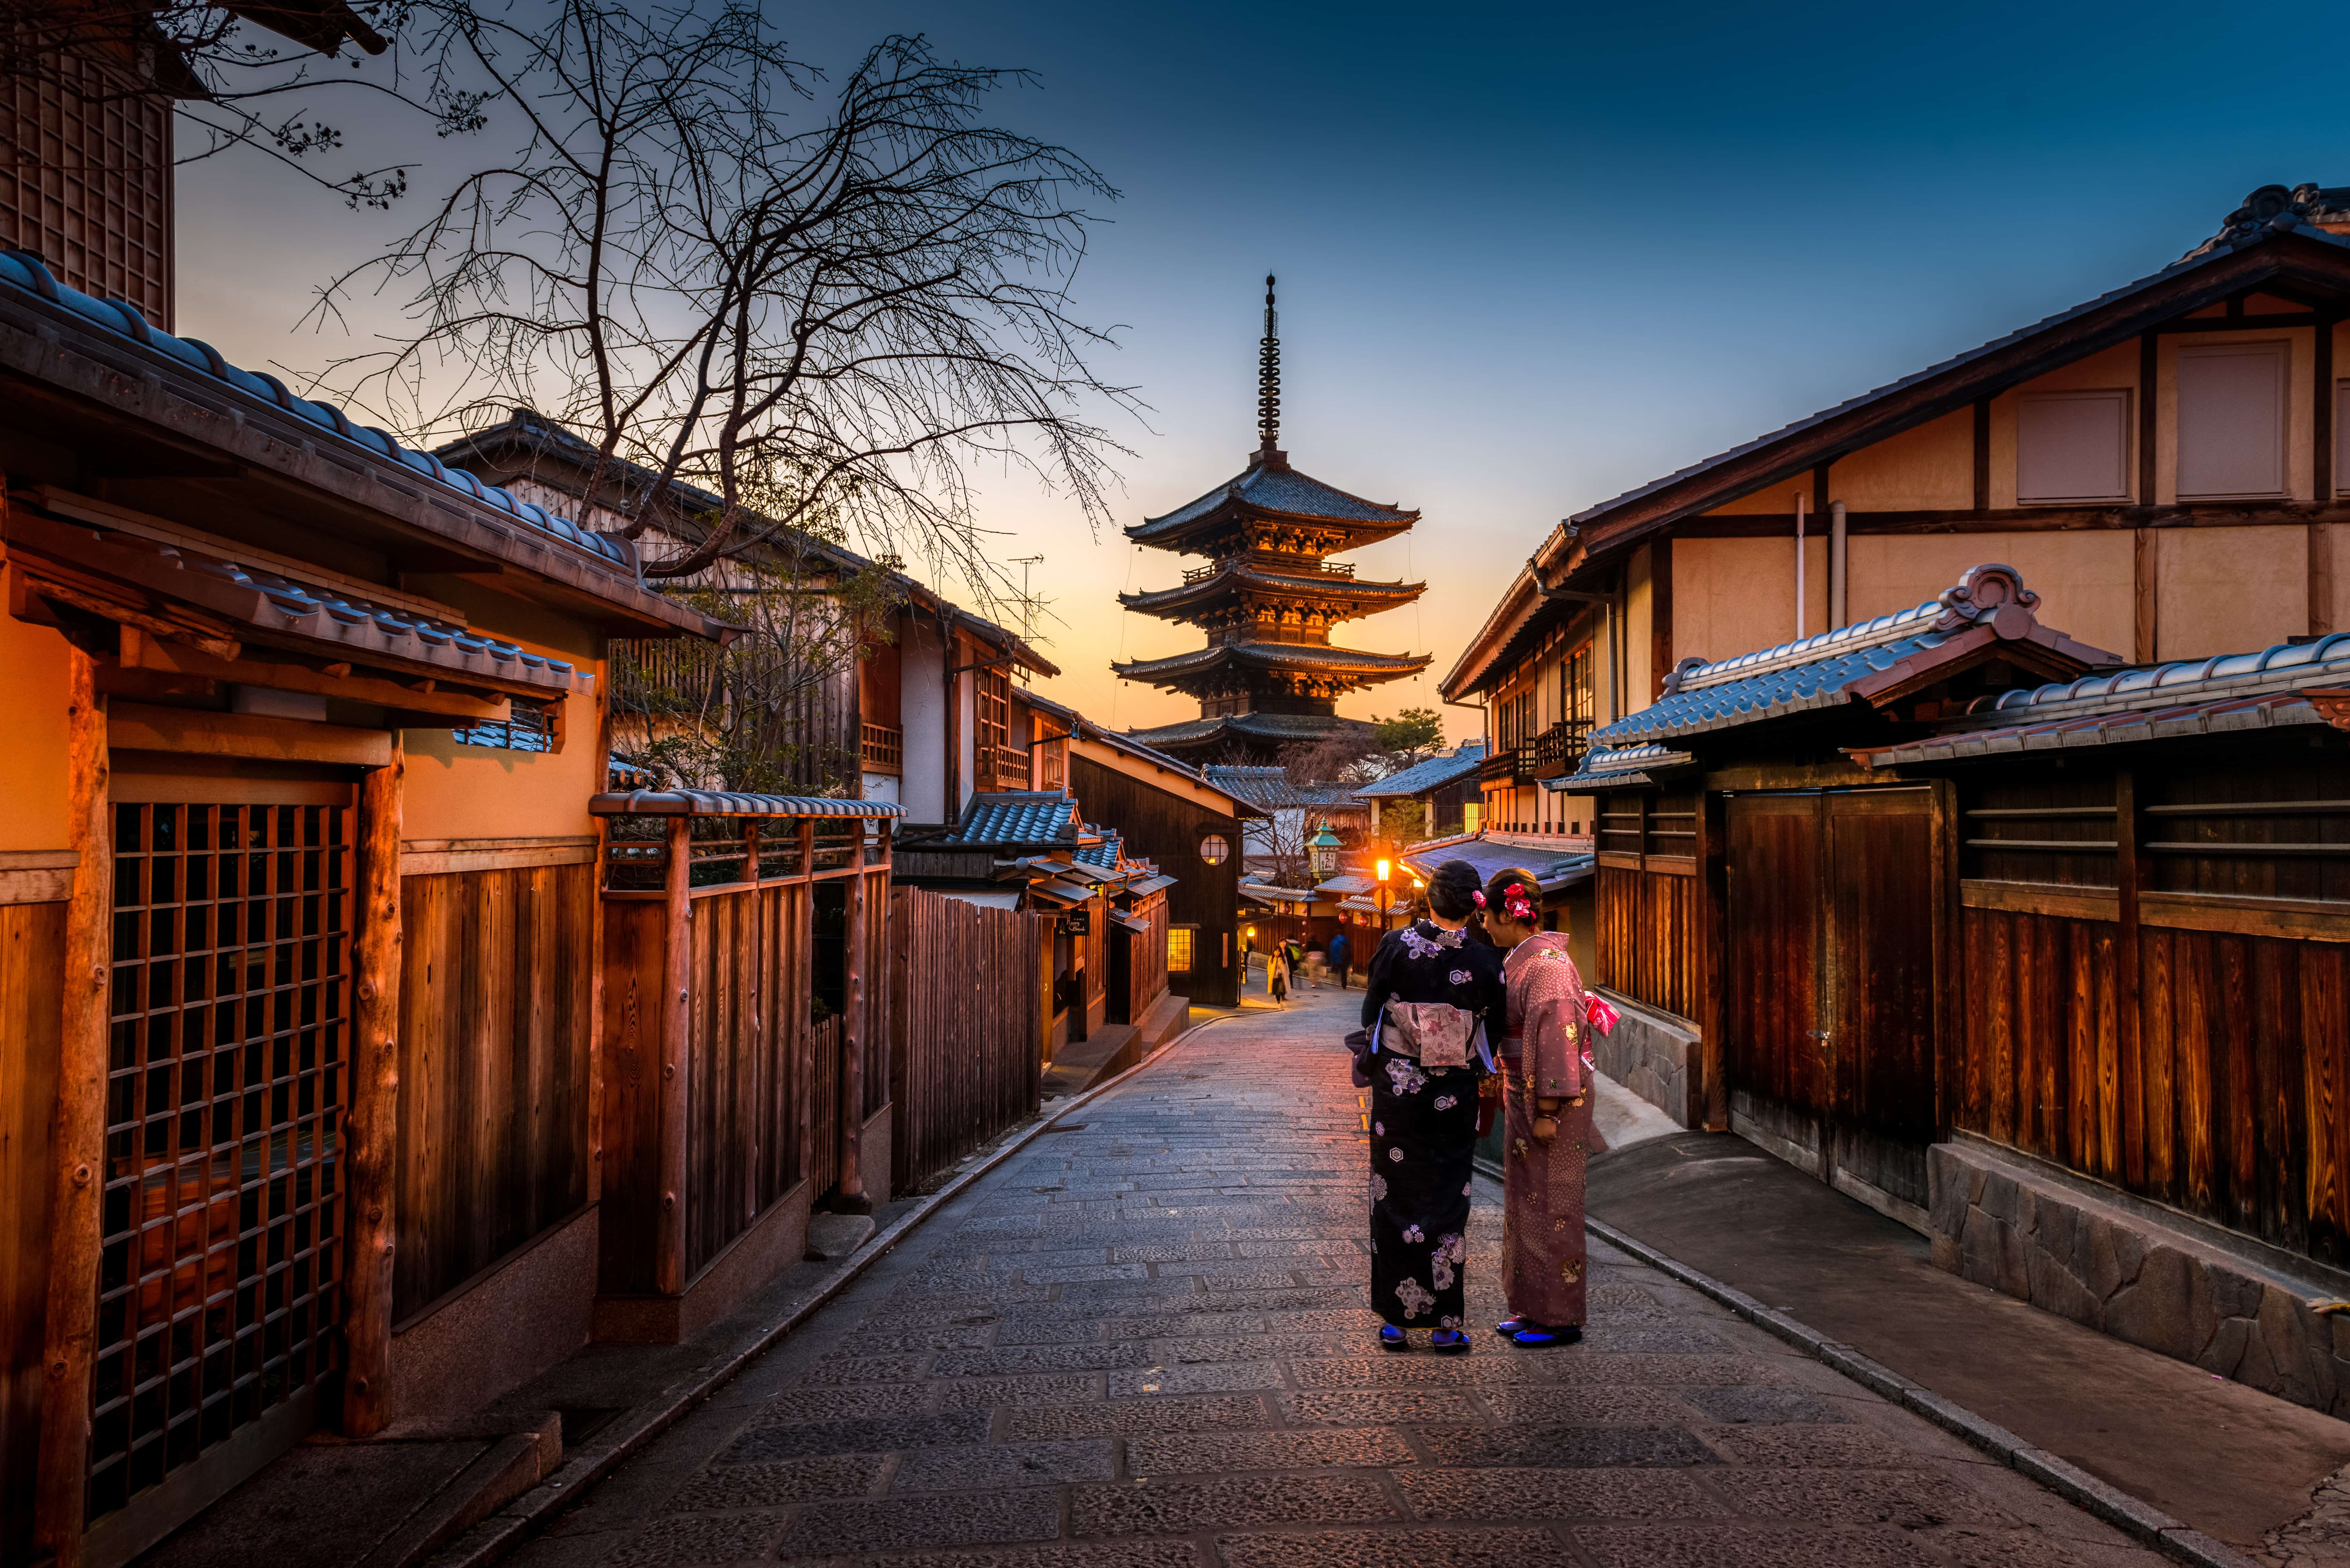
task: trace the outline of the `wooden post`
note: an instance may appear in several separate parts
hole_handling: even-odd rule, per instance
[[[51,1239],[45,1325],[42,1415],[35,1511],[36,1545],[67,1568],[78,1563],[86,1505],[101,1231],[110,996],[112,865],[107,713],[90,655],[76,647],[68,649],[67,772],[69,845],[78,857],[68,909],[59,1067],[52,1130]]]
[[[863,1047],[866,1035],[864,1000],[864,954],[867,877],[863,867],[865,824],[856,822],[851,839],[855,869],[847,880],[845,1013],[840,1033],[841,1068],[839,1074],[840,1165],[835,1209],[842,1212],[870,1212],[871,1206],[864,1192],[859,1168],[863,1119]]]
[[[1725,1003],[1726,859],[1725,805],[1723,796],[1700,781],[1696,793],[1697,913],[1699,1025],[1705,1130],[1728,1132],[1730,1124],[1729,1097],[1723,1065],[1723,1032],[1728,1011]]]
[[[360,1438],[380,1432],[390,1421],[389,1366],[396,1231],[399,1025],[402,969],[400,886],[404,753],[395,735],[390,765],[366,772],[359,785],[354,980],[354,1056],[344,1132],[348,1220],[345,1314],[346,1366],[342,1422],[345,1435]]]
[[[665,874],[664,969],[659,1131],[659,1168],[661,1195],[655,1228],[655,1283],[660,1294],[681,1295],[684,1288],[689,1121],[691,927],[691,815],[679,815],[669,822]]]
[[[2135,619],[2132,662],[2149,665],[2159,659],[2159,617],[2158,532],[2144,527],[2135,530],[2134,544]]]
[[[2121,1109],[2121,1178],[2135,1189],[2141,1187],[2146,1179],[2145,1117],[2141,1094],[2140,988],[2141,984],[2139,818],[2134,770],[2119,769],[2115,779],[2116,869],[2116,1093]]]

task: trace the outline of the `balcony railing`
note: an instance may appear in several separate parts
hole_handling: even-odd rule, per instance
[[[1566,777],[1578,768],[1587,752],[1591,722],[1587,720],[1562,721],[1536,737],[1531,747],[1534,756],[1532,775],[1535,780]]]
[[[998,790],[1026,790],[1029,786],[1026,748],[1001,745],[981,748],[977,764],[980,788]]]
[[[1249,564],[1266,571],[1293,576],[1323,576],[1348,579],[1356,576],[1356,563],[1304,559],[1276,554],[1255,556]],[[1221,561],[1184,571],[1182,581],[1187,586],[1211,577],[1222,571],[1229,563]]]
[[[874,772],[898,774],[902,772],[903,738],[901,728],[868,722],[861,723],[861,756],[863,769]]]
[[[1514,782],[1517,753],[1514,749],[1499,752],[1483,759],[1480,763],[1479,777],[1481,783]]]

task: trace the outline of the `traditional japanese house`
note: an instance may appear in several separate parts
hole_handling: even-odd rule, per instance
[[[1295,471],[1279,444],[1279,342],[1269,277],[1260,372],[1260,445],[1241,474],[1173,512],[1126,529],[1127,536],[1149,547],[1208,558],[1173,587],[1120,596],[1128,609],[1203,628],[1208,643],[1191,652],[1112,666],[1117,674],[1198,699],[1199,719],[1134,732],[1137,741],[1191,761],[1267,760],[1284,747],[1369,732],[1369,724],[1336,714],[1336,700],[1364,687],[1416,674],[1430,656],[1369,653],[1335,646],[1331,631],[1345,621],[1401,607],[1420,596],[1425,584],[1357,580],[1354,566],[1328,556],[1406,532],[1419,520],[1418,512],[1371,503]]]
[[[1796,639],[1917,605],[1985,560],[2012,563],[2044,598],[2044,612],[2082,640],[2139,663],[2204,657],[2350,627],[2350,569],[2340,567],[2350,515],[2341,391],[2350,343],[2350,189],[2262,187],[2180,260],[2068,310],[1576,514],[1542,542],[1443,681],[1447,699],[1488,702],[1485,821],[1511,832],[1589,833],[1597,807],[1589,793],[1564,788],[1589,732],[1657,701],[1675,667]]]
[[[68,289],[29,256],[0,255],[0,466],[5,473],[0,704],[12,722],[0,845],[0,1558],[120,1563],[315,1427],[358,1435],[472,1409],[572,1352],[590,1334],[601,1195],[598,824],[589,804],[605,784],[605,658],[613,637],[702,636],[703,618],[646,587],[616,543],[444,466],[112,303]]]
[[[1128,857],[1149,861],[1172,882],[1166,888],[1166,948],[1159,961],[1171,996],[1205,1006],[1234,1006],[1239,981],[1239,885],[1245,832],[1257,819],[1255,809],[1209,774],[1032,693],[1021,694],[1030,712],[1037,787],[1066,786],[1104,824],[1116,831]]]
[[[1324,824],[1328,824],[1347,849],[1358,851],[1368,842],[1369,803],[1357,796],[1352,786],[1336,783],[1299,783],[1281,765],[1207,763],[1201,771],[1211,784],[1250,809],[1243,832],[1244,871],[1251,877],[1300,882],[1310,877],[1309,843]]]
[[[1481,776],[1486,744],[1480,740],[1463,742],[1450,753],[1430,758],[1352,791],[1353,797],[1370,807],[1367,828],[1369,837],[1379,842],[1415,841],[1476,833],[1482,826],[1483,794]],[[1407,802],[1416,810],[1399,813],[1395,807]]]
[[[1679,670],[1665,699],[1603,731],[1571,786],[1599,802],[1597,982],[1627,1001],[1618,1052],[1678,1040],[1690,1089],[1665,1106],[1680,1119],[1726,1127],[1930,1237],[1945,1266],[2083,1322],[2319,1408],[2350,1408],[2331,1330],[2305,1303],[2350,1289],[2350,637],[2333,636],[2245,654],[2132,668],[2042,624],[2046,605],[2011,567],[1981,566],[1929,603],[1752,654]]]

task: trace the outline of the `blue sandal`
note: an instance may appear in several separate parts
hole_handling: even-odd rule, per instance
[[[1531,1321],[1523,1314],[1513,1314],[1497,1324],[1495,1333],[1505,1338],[1514,1337],[1517,1334],[1534,1326]]]
[[[1542,1325],[1520,1319],[1521,1326],[1509,1335],[1516,1345],[1530,1347],[1544,1347],[1579,1343],[1584,1336],[1581,1325],[1552,1326]]]
[[[1409,1352],[1410,1345],[1406,1331],[1392,1325],[1383,1325],[1379,1331],[1379,1343],[1383,1350],[1392,1353]]]
[[[1440,1354],[1466,1354],[1471,1348],[1471,1342],[1467,1334],[1457,1329],[1438,1329],[1430,1334],[1430,1350]]]

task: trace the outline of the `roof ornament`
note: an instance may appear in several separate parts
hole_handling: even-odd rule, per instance
[[[1942,609],[1934,623],[1934,630],[1948,633],[1976,624],[1989,624],[1997,635],[2010,639],[2025,635],[2033,622],[2030,612],[2040,603],[2040,596],[2023,587],[2016,568],[1995,562],[1970,567],[1959,583],[1937,596]]]
[[[1692,656],[1680,659],[1665,679],[1659,696],[1670,696],[1679,691],[1684,681],[1698,670],[1702,670],[1709,661],[1701,657]]]
[[[1280,353],[1274,289],[1275,276],[1267,275],[1263,334],[1260,345],[1259,389],[1258,406],[1261,443],[1259,456],[1278,455]]]
[[[2319,186],[2306,182],[2291,189],[2273,184],[2256,188],[2225,220],[2219,240],[2234,249],[2293,231],[2309,218],[2319,193]]]

